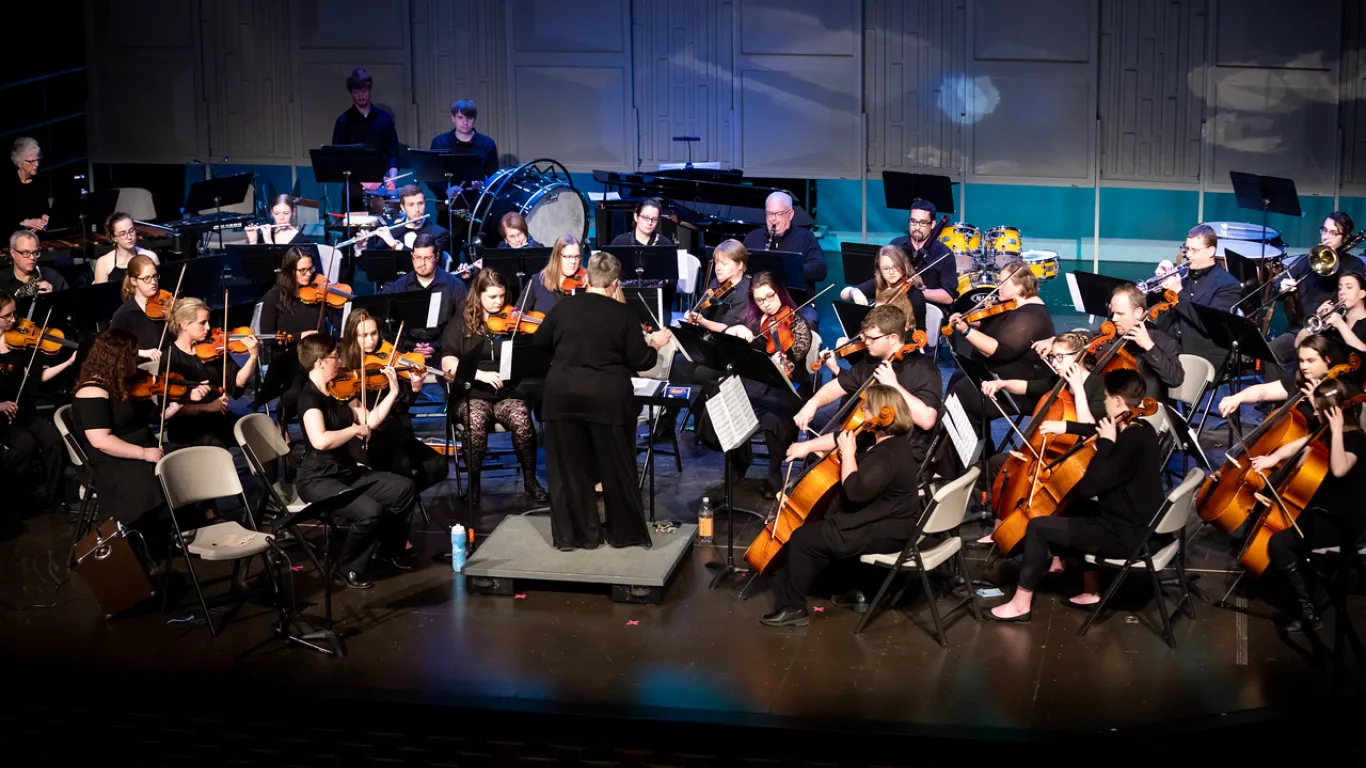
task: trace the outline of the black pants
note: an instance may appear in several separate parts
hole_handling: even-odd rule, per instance
[[[416,494],[413,481],[388,472],[366,471],[348,482],[335,478],[310,479],[298,483],[299,498],[309,502],[315,502],[367,482],[373,482],[363,495],[337,514],[351,524],[338,561],[341,571],[362,574],[377,549],[380,556],[391,557],[403,554],[408,535]]]
[[[1089,554],[1104,558],[1125,558],[1131,554],[1136,543],[1132,538],[1118,535],[1095,516],[1074,516],[1039,517],[1031,519],[1026,528],[1021,568],[1018,583],[1019,587],[1035,592],[1048,570],[1050,561],[1054,555],[1069,554]]]
[[[50,503],[61,501],[60,490],[64,461],[65,448],[60,434],[52,421],[36,418],[24,422],[8,425],[0,434],[0,471],[6,476],[16,476],[29,474],[42,479],[41,489]]]
[[[1303,533],[1303,537],[1292,527],[1277,532],[1270,537],[1267,548],[1269,561],[1276,569],[1284,570],[1292,568],[1306,558],[1312,550],[1337,546],[1352,547],[1360,539],[1361,529],[1359,525],[1349,525],[1344,521],[1320,510],[1312,508],[1297,517],[1296,522]]]
[[[449,472],[449,459],[433,448],[417,439],[411,429],[401,427],[391,430],[382,430],[372,434],[368,451],[362,450],[358,459],[374,470],[393,474],[413,480],[416,493],[420,493],[447,479]]]
[[[906,539],[881,536],[870,530],[843,532],[828,518],[805,523],[794,532],[785,546],[786,562],[776,576],[773,590],[774,609],[805,608],[807,599],[818,578],[833,561],[874,553],[899,553],[904,547]]]
[[[552,536],[555,547],[593,548],[604,538],[614,547],[652,545],[640,496],[636,458],[635,425],[617,426],[575,421],[551,421],[545,423],[546,460],[551,506]],[[600,524],[594,487],[595,479],[602,482],[606,522]]]

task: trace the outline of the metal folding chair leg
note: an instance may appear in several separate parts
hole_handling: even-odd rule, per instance
[[[1145,557],[1145,563],[1149,571],[1154,591],[1154,599],[1157,604],[1162,623],[1164,639],[1173,650],[1176,646],[1171,617],[1168,610],[1166,599],[1163,592],[1158,574],[1154,567],[1150,557]]]

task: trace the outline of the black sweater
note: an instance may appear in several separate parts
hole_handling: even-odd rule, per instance
[[[1157,434],[1148,423],[1140,418],[1118,434],[1115,442],[1098,437],[1095,442],[1095,453],[1081,481],[1077,483],[1072,493],[1074,499],[1097,498],[1100,522],[1126,541],[1136,543],[1143,537],[1164,500],[1160,474],[1160,458]],[[1068,423],[1068,433],[1088,436],[1096,431],[1093,424]]]

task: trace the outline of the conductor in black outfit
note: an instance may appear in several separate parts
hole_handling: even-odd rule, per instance
[[[792,226],[794,211],[791,196],[783,192],[772,192],[766,200],[766,226],[750,232],[742,242],[748,251],[781,251],[801,254],[807,293],[814,296],[816,284],[827,277],[827,269],[822,248],[809,229]],[[818,326],[818,315],[813,305],[801,309],[800,315],[814,328]]]
[[[667,330],[645,335],[635,311],[613,298],[619,286],[621,263],[611,254],[596,252],[588,262],[588,289],[559,301],[546,316],[535,336],[536,344],[553,355],[546,382],[543,406],[553,542],[558,549],[595,548],[604,540],[615,547],[652,545],[638,490],[635,435],[639,406],[632,401],[632,375],[655,365],[656,351],[671,339]],[[600,524],[593,481],[602,480],[606,523]]]
[[[340,115],[335,122],[332,137],[332,145],[359,144],[371,149],[377,149],[385,156],[387,170],[385,186],[390,192],[396,189],[392,178],[397,176],[399,142],[394,119],[390,113],[373,105],[371,99],[373,80],[367,70],[358,67],[347,78],[346,87],[353,101],[353,106]],[[378,182],[367,182],[353,185],[351,204],[353,210],[363,210],[364,203],[362,191],[375,191],[382,185]]]

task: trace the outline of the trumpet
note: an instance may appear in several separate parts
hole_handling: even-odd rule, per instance
[[[1138,287],[1145,293],[1153,293],[1161,290],[1161,283],[1170,277],[1177,276],[1184,279],[1187,275],[1189,271],[1189,267],[1184,264],[1179,264],[1172,269],[1145,280],[1138,283]]]
[[[1323,332],[1327,328],[1329,318],[1336,313],[1341,313],[1345,318],[1347,301],[1338,302],[1329,308],[1309,317],[1305,323],[1305,329],[1308,334],[1318,334]]]

